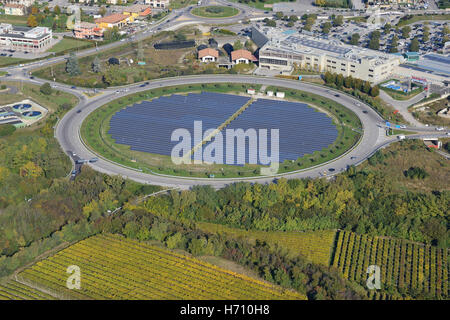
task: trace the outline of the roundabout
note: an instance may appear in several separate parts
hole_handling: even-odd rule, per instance
[[[355,114],[361,122],[362,133],[358,142],[352,148],[336,158],[326,162],[306,168],[273,175],[242,177],[218,178],[173,176],[165,173],[151,172],[114,161],[109,160],[93,150],[82,137],[81,130],[84,121],[94,112],[103,106],[117,99],[116,89],[105,90],[104,94],[88,101],[82,101],[80,106],[68,112],[61,120],[56,129],[56,136],[65,151],[69,151],[84,159],[99,157],[99,161],[88,165],[101,172],[109,174],[118,174],[141,183],[155,184],[173,187],[188,188],[194,185],[203,184],[208,184],[218,188],[234,182],[243,181],[266,183],[280,177],[293,178],[311,178],[336,174],[347,169],[350,165],[356,165],[368,158],[378,147],[386,143],[386,138],[382,127],[383,119],[370,107],[349,96],[341,94],[337,96],[335,91],[323,87],[291,80],[238,75],[229,76],[225,75],[207,75],[201,76],[178,77],[151,81],[146,86],[134,85],[126,87],[127,96],[120,97],[125,100],[135,94],[158,89],[162,90],[166,87],[185,86],[206,84],[243,84],[251,86],[275,86],[283,88],[303,91],[329,99],[343,106]],[[132,98],[127,104],[133,104]],[[144,95],[140,100],[144,100]]]
[[[361,124],[357,116],[343,106],[325,98],[302,91],[277,88],[279,92],[286,94],[286,99],[272,97],[274,88],[269,87],[262,93],[260,85],[236,84],[220,84],[216,83],[178,86],[146,91],[129,95],[127,99],[119,98],[97,109],[88,116],[81,126],[81,135],[86,145],[97,154],[113,161],[145,172],[178,176],[201,178],[233,178],[256,177],[261,175],[260,170],[265,166],[260,157],[273,157],[272,162],[277,162],[279,174],[306,169],[327,162],[340,156],[353,147],[360,139]],[[180,143],[171,139],[172,133],[181,128],[189,133],[189,142],[196,133],[195,122],[201,126],[203,136],[206,130],[221,128],[213,140],[206,143],[198,151],[194,160],[203,160],[203,164],[174,164],[171,158],[172,150]],[[233,136],[240,130],[247,135],[241,141]],[[264,134],[265,130],[268,134],[263,142],[260,138],[258,149],[258,134]],[[260,90],[256,95],[247,94],[247,90]],[[213,147],[217,153],[210,156],[207,152]],[[274,156],[272,141],[276,143],[277,154]],[[227,148],[228,139],[233,143],[233,147]],[[191,142],[189,149],[195,147]]]

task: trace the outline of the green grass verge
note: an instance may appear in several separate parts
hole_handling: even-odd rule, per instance
[[[237,93],[245,92],[247,88],[252,87],[258,90],[257,86],[253,85],[227,84],[198,84],[175,87],[160,88],[127,96],[113,101],[92,112],[83,123],[81,129],[82,138],[88,146],[102,156],[120,164],[150,173],[156,173],[190,177],[208,177],[212,174],[217,178],[251,177],[259,175],[261,166],[255,165],[236,166],[228,165],[174,165],[169,156],[165,156],[133,151],[127,146],[116,144],[108,133],[110,119],[117,111],[128,105],[161,96],[170,94],[206,91]],[[331,100],[308,93],[289,89],[286,93],[287,98],[304,102],[311,104],[329,113],[337,126],[338,138],[327,148],[305,156],[297,161],[286,161],[280,165],[279,173],[283,173],[303,169],[323,163],[341,155],[357,143],[360,137],[361,124],[358,117],[351,111]]]
[[[198,7],[191,10],[191,13],[194,15],[207,18],[220,18],[231,17],[237,15],[239,12],[239,10],[235,8],[231,7],[223,6],[207,6],[203,7]]]
[[[48,52],[52,52],[56,53],[68,51],[73,51],[73,50],[78,48],[80,49],[84,49],[89,47],[93,47],[94,45],[93,43],[81,40],[72,39],[68,38],[64,38],[51,48],[46,51]]]
[[[401,19],[397,25],[399,27],[400,27],[417,22],[421,21],[444,20],[450,20],[450,14],[443,14],[439,15],[415,15],[404,20]]]

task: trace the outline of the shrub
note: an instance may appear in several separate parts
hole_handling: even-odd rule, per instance
[[[45,95],[51,95],[52,91],[52,89],[49,83],[48,82],[44,83],[44,84],[40,86],[40,92],[44,94]]]
[[[0,126],[0,137],[3,137],[11,135],[16,129],[14,125],[9,124],[5,124]]]

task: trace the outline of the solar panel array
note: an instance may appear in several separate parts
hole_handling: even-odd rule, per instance
[[[212,128],[217,128],[227,119],[242,106],[249,101],[249,97],[218,93],[204,92],[200,94],[194,92],[187,95],[173,95],[166,97],[161,97],[134,105],[121,110],[111,117],[109,133],[116,143],[130,146],[132,150],[171,156],[172,148],[179,142],[171,142],[171,136],[173,131],[179,128],[186,128],[190,133],[193,140],[194,134],[194,121],[202,120],[203,131]]]
[[[306,39],[294,36],[289,36],[283,41],[282,42],[287,45],[292,43],[297,44],[299,44],[304,46],[322,50],[331,52],[342,55],[347,53],[347,52],[351,51],[351,49],[338,46],[329,44],[324,42],[308,39]]]
[[[178,142],[170,142],[172,131],[179,128],[186,128],[193,138],[193,128],[195,120],[203,120],[203,132],[208,129],[218,127],[244,104],[248,102],[249,98],[240,96],[225,94],[204,92],[200,94],[174,95],[143,102],[121,110],[111,117],[109,132],[117,143],[131,146],[132,150],[164,155],[171,155],[172,149]],[[247,137],[244,148],[238,148],[237,139],[234,144],[233,162],[226,161],[230,151],[226,149],[227,131],[223,131],[223,163],[230,164],[240,164],[239,157],[245,158],[245,163],[268,164],[260,161],[259,153],[271,157],[271,129],[279,129],[279,161],[294,160],[328,146],[337,139],[337,130],[328,116],[321,112],[317,112],[307,104],[265,99],[257,99],[243,113],[229,124],[225,129],[255,129],[257,136],[260,129],[267,129],[267,142],[261,143],[258,135],[256,147],[261,151],[250,150]],[[249,159],[249,154],[256,154],[256,158]],[[203,149],[210,145],[208,142]]]
[[[227,129],[249,128],[262,129],[267,129],[268,133],[267,140],[267,144],[263,143],[259,144],[258,149],[270,157],[271,143],[271,129],[279,129],[279,158],[280,162],[287,160],[295,160],[302,156],[327,147],[336,140],[338,133],[336,127],[332,124],[332,119],[325,114],[317,111],[305,104],[301,103],[263,99],[259,99],[251,104],[249,108],[235,120],[231,122]],[[235,144],[235,150],[234,154],[236,162],[238,154],[246,153],[245,155],[246,163],[249,163],[249,152],[248,147],[237,151],[237,144]],[[258,156],[258,164],[265,164],[260,162]],[[224,135],[224,141],[226,138],[226,131]]]

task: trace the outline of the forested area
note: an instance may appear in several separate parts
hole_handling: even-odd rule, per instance
[[[149,199],[145,207],[152,212],[157,212],[165,217],[218,223],[235,227],[268,231],[272,230],[293,231],[320,230],[338,228],[371,235],[390,236],[433,244],[445,248],[448,244],[448,212],[450,205],[450,191],[426,193],[407,191],[397,193],[391,180],[381,172],[367,170],[361,171],[351,168],[348,172],[340,175],[332,182],[324,179],[308,180],[293,180],[279,179],[277,183],[266,185],[243,183],[238,183],[217,191],[209,187],[194,187],[192,191],[174,192],[167,196]]]

